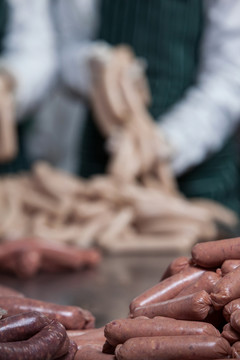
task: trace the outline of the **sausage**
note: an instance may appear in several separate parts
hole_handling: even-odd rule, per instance
[[[77,351],[77,345],[74,341],[70,340],[68,352],[64,355],[58,358],[57,360],[73,360],[75,357],[75,355]]]
[[[37,311],[43,314],[51,319],[55,319],[64,325],[66,329],[80,329],[84,327],[85,323],[84,310],[79,307],[73,306],[66,306],[32,299],[26,298],[0,297],[0,307],[3,307],[7,311],[9,315],[14,315],[25,312],[33,311]]]
[[[207,268],[213,268],[220,267],[225,260],[234,259],[240,259],[240,238],[225,239],[217,241],[213,241],[201,243],[195,245],[192,250],[192,258],[195,263],[200,266]]]
[[[24,297],[24,294],[21,293],[16,290],[13,289],[2,285],[0,285],[0,297],[7,297],[5,296],[9,297],[13,296],[14,297]]]
[[[157,360],[161,359],[168,360],[192,360],[199,357],[200,360],[205,360],[215,359],[219,357],[227,357],[231,352],[231,348],[228,342],[224,339],[220,337],[206,336],[163,336],[159,337],[132,338],[128,340],[122,345],[118,345],[115,352],[117,360]]]
[[[162,317],[156,317],[152,319],[144,318],[146,319],[123,319],[115,320],[107,324],[104,331],[105,336],[108,342],[113,346],[124,343],[127,340],[134,337],[142,337],[165,336],[197,335],[220,336],[219,331],[212,325],[207,323],[201,322],[192,321],[176,320],[172,318]]]
[[[76,330],[73,330],[67,331],[69,338],[77,343],[81,344],[89,340],[91,343],[93,339],[95,341],[100,342],[102,345],[106,339],[105,340],[104,331],[104,327],[100,327],[102,328],[87,330],[80,331]]]
[[[44,242],[40,242],[39,247],[40,251],[44,260],[52,262],[56,265],[62,266],[66,268],[74,269],[78,269],[82,267],[90,265],[90,266],[94,266],[98,264],[101,259],[100,255],[98,251],[94,249],[89,250],[76,250],[76,248],[69,246],[58,245],[54,244],[49,244]]]
[[[162,281],[146,291],[132,301],[130,305],[130,313],[134,312],[134,309],[138,307],[156,303],[174,298],[184,288],[196,280],[205,270],[193,267],[189,267],[184,270],[178,274],[176,274]]]
[[[240,259],[236,259],[238,260],[225,260],[222,265],[221,267],[222,275],[223,276],[224,276],[228,273],[232,271],[239,266],[240,266]]]
[[[41,264],[41,256],[37,250],[32,249],[32,250],[23,251],[19,251],[16,255],[14,261],[15,259],[15,269],[14,274],[18,276],[17,277],[25,279],[26,278],[30,278],[34,276],[39,271]]]
[[[78,350],[75,356],[74,360],[116,360],[115,355],[103,353],[101,350],[102,349],[97,349],[86,346],[80,350]]]
[[[64,342],[62,344],[54,355],[54,358],[58,359],[58,358],[63,356],[66,355],[69,349],[70,344],[70,340],[68,336],[66,335],[68,334],[66,334]]]
[[[236,342],[232,345],[232,358],[240,358],[240,341],[238,341]]]
[[[236,330],[240,335],[240,310],[237,310],[233,312],[230,317],[230,323],[233,329]]]
[[[231,323],[227,323],[223,328],[223,330],[221,336],[224,338],[231,344],[235,343],[235,342],[240,340],[240,338],[239,333],[234,330],[230,324]]]
[[[167,278],[180,272],[186,268],[189,267],[190,263],[189,258],[184,256],[182,256],[173,260],[169,265],[163,275],[161,279],[161,281]]]
[[[50,324],[46,326],[39,332],[28,340],[4,343],[0,343],[0,350],[1,358],[5,360],[23,360],[28,359],[41,360],[45,359],[46,360],[54,359],[54,356],[62,346],[66,338],[66,332],[63,326],[57,320],[52,320]]]
[[[224,319],[225,317],[226,321],[230,321],[230,317],[233,312],[237,310],[240,310],[240,299],[236,299],[232,301],[225,305],[223,311]]]
[[[165,301],[136,308],[132,314],[133,317],[135,317],[143,315],[152,318],[156,316],[162,316],[169,317],[181,320],[202,320],[206,318],[210,310],[212,304],[211,303],[210,295],[206,291],[202,290],[194,294],[191,294],[186,296]]]
[[[86,310],[83,310],[83,314],[85,319],[84,329],[93,329],[95,326],[95,318],[90,311]]]
[[[25,340],[34,335],[38,332],[44,327],[50,323],[50,320],[42,314],[38,312],[31,312],[27,313],[24,313],[17,315],[10,316],[0,321],[0,341],[1,343],[21,340]]]
[[[204,290],[208,293],[211,293],[216,283],[221,279],[220,275],[212,271],[205,271],[196,281],[196,282],[191,284],[187,287],[182,290],[177,296],[178,297],[186,296],[187,295],[192,294],[199,291]]]
[[[234,270],[226,275],[217,282],[213,289],[212,293],[210,294],[214,308],[218,310],[226,304],[240,297],[240,288],[239,284],[240,280],[240,267],[239,267]]]

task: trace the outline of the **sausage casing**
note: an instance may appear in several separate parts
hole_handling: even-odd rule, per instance
[[[124,343],[126,341],[131,338],[138,337],[168,336],[198,335],[220,336],[219,332],[213,325],[203,322],[192,321],[178,320],[172,318],[164,317],[156,317],[152,319],[138,319],[140,318],[132,319],[123,319],[115,320],[111,322],[106,325],[104,330],[105,336],[109,343],[113,346]]]
[[[162,302],[157,303],[144,306],[136,308],[132,314],[133,317],[135,317],[143,315],[152,318],[156,316],[164,316],[176,319],[185,320],[202,320],[206,318],[210,310],[212,304],[211,302],[210,295],[205,291],[203,290],[196,293]]]
[[[231,348],[227,340],[220,337],[204,336],[163,336],[161,337],[133,338],[128,340],[122,345],[118,345],[115,353],[118,360],[157,360],[161,359],[168,360],[191,360],[195,359],[207,360],[225,357],[227,358],[230,353],[231,355]]]
[[[225,260],[234,259],[240,259],[240,238],[225,239],[217,241],[213,241],[201,243],[195,245],[192,250],[192,258],[195,263],[206,268],[213,268],[220,267]]]
[[[196,280],[205,270],[193,267],[188,267],[179,273],[167,278],[146,291],[132,301],[130,305],[130,313],[132,313],[135,308],[138,307],[156,303],[174,298],[184,288]]]
[[[240,279],[240,267],[239,267],[227,274],[217,282],[213,289],[212,293],[210,294],[214,308],[218,310],[226,304],[240,297],[240,285],[239,287]]]

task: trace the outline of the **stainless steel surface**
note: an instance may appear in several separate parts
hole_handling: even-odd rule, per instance
[[[104,257],[102,262],[98,268],[94,270],[88,270],[76,273],[48,274],[40,274],[33,279],[25,280],[18,280],[13,277],[4,275],[0,275],[0,284],[9,286],[23,292],[26,296],[47,301],[63,304],[80,306],[91,311],[96,316],[96,326],[99,327],[114,319],[127,316],[129,303],[136,296],[159,281],[168,264],[176,257],[176,255],[168,256],[122,256]]]

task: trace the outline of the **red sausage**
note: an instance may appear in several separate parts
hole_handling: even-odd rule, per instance
[[[170,300],[136,308],[132,315],[134,317],[143,315],[152,318],[156,316],[162,316],[169,317],[182,320],[202,320],[206,318],[210,310],[212,304],[211,303],[210,295],[205,291],[203,290],[193,294],[178,298],[175,298]]]
[[[240,336],[238,332],[237,332],[231,327],[230,323],[227,323],[223,328],[223,330],[221,336],[227,340],[230,344],[232,344],[239,340],[240,340]]]
[[[41,360],[45,359],[46,360],[54,359],[55,355],[62,346],[66,338],[66,332],[64,328],[60,323],[53,319],[50,324],[45,327],[39,332],[28,340],[22,341],[10,342],[4,343],[0,343],[0,350],[1,358],[5,360],[23,360],[28,359]]]
[[[226,275],[217,282],[213,289],[212,293],[210,294],[214,308],[218,310],[226,304],[240,297],[240,285],[239,287],[240,279],[240,267],[239,267],[234,270]]]
[[[221,267],[222,275],[224,276],[228,273],[232,271],[239,266],[240,266],[240,259],[236,260],[225,260],[222,265]]]
[[[37,311],[43,314],[51,319],[56,319],[64,325],[66,329],[80,329],[84,327],[85,321],[84,310],[79,307],[71,306],[67,306],[55,304],[33,299],[26,298],[0,297],[0,306],[7,310],[9,315],[14,315],[25,312],[33,311]]]
[[[10,316],[0,321],[0,341],[1,343],[21,340],[25,340],[34,335],[38,332],[44,327],[49,324],[51,320],[46,317],[42,314],[38,312],[29,312],[27,313],[23,313],[16,315]]]
[[[193,267],[188,267],[178,274],[176,274],[162,281],[146,291],[132,301],[130,305],[130,313],[134,312],[134,309],[138,307],[156,303],[174,298],[184,288],[196,280],[205,270]]]
[[[77,351],[77,345],[74,341],[70,341],[69,348],[67,354],[63,355],[63,356],[58,358],[57,360],[73,360],[75,357],[75,355]]]
[[[240,310],[237,310],[233,312],[230,317],[230,323],[233,329],[236,330],[240,335]]]
[[[240,341],[236,342],[232,345],[232,358],[240,358]]]
[[[70,339],[76,341],[78,341],[75,339],[91,339],[101,339],[102,343],[103,342],[105,341],[104,332],[104,327],[101,327],[101,328],[86,330],[68,330],[67,333]]]
[[[163,336],[161,337],[133,338],[128,340],[122,345],[118,345],[116,349],[116,354],[117,360],[158,360],[162,359],[167,360],[189,360],[198,359],[205,360],[215,359],[219,357],[227,357],[231,352],[231,348],[228,342],[224,339],[220,337],[204,336]]]
[[[107,324],[104,331],[106,337],[109,343],[113,346],[124,343],[127,340],[134,337],[142,337],[165,336],[199,335],[220,336],[219,331],[212,325],[207,323],[201,322],[180,320],[176,320],[172,318],[162,317],[156,317],[152,319],[138,319],[140,318],[132,319],[123,319],[115,320]]]
[[[225,260],[234,259],[240,259],[240,238],[225,239],[223,240],[199,243],[194,246],[192,250],[192,258],[195,263],[206,268],[213,268],[220,267]]]
[[[225,321],[230,321],[230,317],[233,312],[237,310],[240,310],[240,299],[237,299],[232,301],[226,305],[225,306],[223,310],[223,314],[225,319],[227,320]]]
[[[201,275],[199,279],[197,279],[195,283],[191,284],[187,287],[182,290],[176,297],[180,297],[195,293],[199,291],[204,290],[208,293],[212,292],[213,289],[217,282],[221,279],[220,275],[212,271],[207,271]]]
[[[17,297],[23,297],[25,296],[21,293],[11,288],[1,285],[0,286],[0,297],[12,297],[10,296]]]
[[[182,256],[175,259],[170,263],[163,275],[161,279],[161,281],[167,278],[180,272],[186,268],[190,266],[190,259],[187,257]]]

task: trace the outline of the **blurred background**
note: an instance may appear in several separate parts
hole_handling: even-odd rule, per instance
[[[115,285],[118,280],[128,287],[122,293],[141,291],[157,279],[151,280],[151,270],[158,279],[168,262],[177,254],[188,255],[194,243],[239,236],[240,193],[239,178],[240,155],[239,140],[240,106],[240,3],[234,0],[131,0],[0,0],[0,238],[3,245],[28,238],[32,241],[47,241],[57,246],[68,246],[80,249],[93,248],[103,255],[103,262],[98,273],[88,275],[95,287],[103,282],[104,294],[116,293]],[[53,286],[47,287],[46,275],[36,275],[40,270],[49,272],[49,267],[40,266],[25,273],[23,277],[40,276],[39,288],[36,294],[31,280],[16,282],[19,268],[15,265],[10,268],[2,263],[1,268],[3,284],[11,284],[33,296],[45,297],[43,290],[47,288],[47,294],[57,294]],[[81,280],[83,297],[79,300],[77,275],[66,274],[63,288],[71,288],[69,297],[60,301],[87,304],[90,299],[100,295],[88,288],[89,282]],[[136,290],[132,286],[140,264],[144,264],[147,276]],[[123,310],[119,304],[119,312],[108,317],[123,316]],[[55,269],[56,273],[70,270],[63,266]],[[114,281],[109,275],[113,269],[117,275]],[[58,284],[58,275],[54,274],[52,283]],[[126,296],[126,304],[134,296]],[[93,312],[97,305],[90,302]],[[108,320],[105,316],[99,326]],[[160,263],[159,273],[154,272]],[[74,276],[72,284],[68,277]]]

